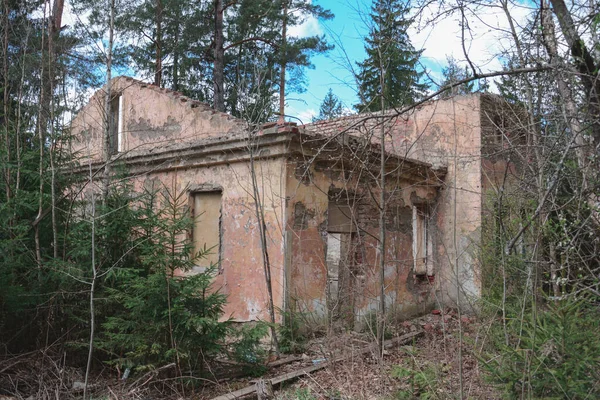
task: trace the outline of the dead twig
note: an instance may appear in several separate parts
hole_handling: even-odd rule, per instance
[[[132,393],[136,390],[146,385],[153,379],[162,371],[175,367],[176,365],[174,362],[169,364],[165,365],[154,370],[150,371],[139,378],[130,385],[128,389],[128,394]],[[144,382],[140,384],[141,380]]]
[[[378,343],[373,343],[355,352],[341,356],[319,364],[306,367],[270,379],[270,384],[274,386],[284,382],[310,373],[332,365],[337,362],[343,361],[351,357],[369,353],[378,354]],[[256,384],[214,398],[211,400],[232,400],[255,394],[257,389]],[[383,343],[383,348],[389,348],[395,345],[404,344],[423,334],[423,331],[415,331],[389,340]]]

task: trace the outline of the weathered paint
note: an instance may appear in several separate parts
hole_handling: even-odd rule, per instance
[[[477,256],[482,220],[482,191],[496,182],[507,165],[503,160],[489,156],[483,150],[496,147],[482,142],[482,119],[488,116],[480,96],[474,95],[428,103],[403,116],[386,121],[386,150],[397,157],[391,161],[387,182],[385,290],[388,307],[407,317],[433,306],[435,301],[468,303],[481,293],[481,279]],[[272,124],[258,133],[255,167],[265,219],[275,306],[280,309],[297,309],[325,317],[332,308],[328,296],[328,208],[336,195],[352,196],[355,228],[343,230],[349,239],[341,248],[351,248],[354,261],[339,271],[337,276],[342,314],[350,312],[357,319],[378,308],[379,300],[379,212],[375,199],[379,197],[374,171],[362,168],[366,160],[339,155],[324,142],[321,149],[300,145],[302,130]],[[239,321],[268,320],[267,298],[259,233],[252,188],[247,140],[249,133],[245,123],[178,94],[127,78],[116,78],[113,82],[114,92],[120,95],[120,123],[123,127],[122,152],[113,156],[111,161],[126,165],[135,189],[140,190],[151,183],[161,183],[172,190],[192,192],[218,189],[221,193],[221,265],[213,286],[229,296],[225,315]],[[97,169],[102,165],[102,135],[103,96],[100,90],[73,120],[73,150],[84,156],[78,173],[84,174],[88,161]],[[346,132],[349,125],[363,117],[357,116],[304,127],[305,131],[316,138],[337,135],[333,143],[352,148],[368,142],[377,145],[378,119],[373,117],[349,133],[365,138],[353,142]],[[427,264],[427,274],[436,276],[430,280],[414,274],[412,206],[428,207],[431,220],[432,265]]]
[[[435,220],[434,254],[436,277],[442,295],[441,302],[472,306],[481,294],[481,279],[478,255],[482,224],[485,213],[482,206],[485,190],[504,175],[507,167],[506,155],[499,151],[507,141],[502,139],[502,133],[514,141],[526,120],[523,110],[510,109],[501,99],[492,95],[474,94],[426,103],[400,116],[390,112],[384,124],[378,115],[360,115],[308,125],[306,129],[325,135],[350,135],[368,137],[374,142],[378,142],[378,133],[382,128],[386,130],[386,150],[398,155],[429,163],[436,167],[447,167],[447,172],[439,199],[433,206],[432,215]]]
[[[244,136],[247,124],[224,113],[219,112],[202,103],[188,98],[178,93],[124,77],[119,77],[112,80],[111,93],[115,96],[122,96],[119,100],[120,119],[119,123],[123,128],[123,140],[121,146],[122,152],[143,153],[178,144],[189,143],[202,139],[226,140],[232,137]],[[75,135],[72,145],[72,151],[86,157],[102,159],[103,139],[104,91],[100,89],[79,112],[72,122],[72,131]]]
[[[351,282],[342,282],[342,271],[336,271],[340,280],[337,285],[342,289],[337,300],[342,304],[351,305],[355,321],[377,309],[379,302],[379,260],[381,256],[378,247],[379,227],[379,211],[373,199],[378,197],[377,183],[373,180],[357,179],[358,173],[347,179],[334,179],[344,175],[342,170],[337,170],[335,166],[325,170],[315,165],[309,167],[309,173],[299,176],[296,172],[302,160],[292,159],[288,164],[287,187],[288,210],[287,217],[287,228],[291,233],[292,243],[290,297],[292,307],[299,311],[313,313],[322,318],[328,317],[326,310],[331,310],[328,297],[328,265],[333,255],[327,244],[332,236],[328,231],[328,208],[331,192],[341,191],[349,194],[355,202],[353,220],[356,227],[352,240],[356,258],[345,278]],[[416,309],[422,311],[433,305],[435,287],[417,278],[413,272],[412,235],[412,197],[435,199],[438,188],[431,186],[419,186],[400,177],[388,181],[388,210],[386,214],[386,248],[385,283],[388,310],[399,310],[400,317],[410,317]],[[301,226],[298,222],[297,210],[310,217]],[[373,193],[373,197],[367,193],[367,185]],[[306,182],[303,176],[310,176],[310,181]]]

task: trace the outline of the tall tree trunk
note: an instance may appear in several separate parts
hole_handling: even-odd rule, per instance
[[[46,11],[48,11],[47,24],[47,41],[44,40],[45,36],[43,33],[42,37],[41,50],[42,48],[40,75],[41,79],[38,118],[37,124],[39,147],[39,177],[40,181],[39,188],[38,211],[34,226],[34,235],[36,259],[38,266],[41,266],[42,261],[40,237],[40,227],[39,223],[43,216],[43,198],[44,194],[43,187],[43,169],[44,149],[46,141],[46,135],[49,125],[53,127],[52,115],[51,111],[53,94],[53,89],[56,83],[56,76],[54,68],[55,52],[55,43],[59,36],[62,20],[62,16],[64,8],[64,0],[55,0],[50,11],[46,9],[46,3],[44,3],[44,19],[46,19]],[[48,63],[47,68],[45,68],[45,58]]]
[[[271,327],[272,342],[276,353],[279,357],[279,344],[275,325],[276,321],[272,287],[271,271],[271,267],[267,244],[266,224],[264,214],[264,208],[260,194],[255,166],[254,143],[252,143],[252,137],[249,138],[250,162],[250,168],[253,190],[253,195],[255,203],[255,210],[257,218],[259,235],[260,235],[261,252],[263,261],[263,268],[268,298],[268,304]]]
[[[214,108],[219,111],[225,112],[224,91],[224,48],[223,44],[224,40],[223,33],[223,15],[224,11],[223,4],[223,0],[215,0],[215,38],[214,61],[213,73],[214,95]]]
[[[108,196],[110,181],[110,165],[111,149],[110,124],[112,116],[111,115],[112,85],[112,57],[114,34],[115,0],[109,0],[110,13],[109,22],[109,38],[106,61],[107,73],[106,85],[105,102],[104,140],[104,150],[103,154],[104,160],[104,169],[102,187],[102,201],[105,205]]]
[[[55,0],[52,11],[52,20],[48,28],[48,36],[49,40],[48,47],[48,73],[50,78],[48,83],[49,87],[49,132],[50,142],[49,157],[51,173],[51,216],[52,234],[53,256],[56,260],[58,256],[58,241],[56,207],[56,171],[55,154],[56,150],[55,123],[55,105],[54,98],[55,78],[56,74],[55,69],[55,50],[53,37],[57,36],[62,17],[62,9],[63,5],[62,0]],[[60,10],[55,9],[60,6]]]
[[[173,51],[173,65],[172,78],[173,80],[172,85],[172,89],[179,92],[179,38],[180,34],[179,32],[180,28],[180,24],[179,22],[181,18],[181,14],[178,8],[175,35],[175,41]]]
[[[385,164],[386,160],[385,149],[385,98],[384,94],[385,80],[385,67],[381,61],[381,46],[377,49],[380,53],[380,64],[379,68],[381,93],[380,98],[381,113],[382,117],[380,137],[381,145],[379,180],[380,191],[379,208],[379,225],[380,235],[378,244],[380,257],[379,268],[380,269],[379,284],[380,293],[379,312],[378,338],[381,358],[383,356],[385,333],[386,310],[385,289],[386,235],[385,213],[386,205],[386,192],[385,188],[386,182],[386,173]]]
[[[544,45],[548,53],[557,85],[559,94],[562,99],[563,112],[567,126],[570,128],[571,134],[575,136],[576,152],[579,167],[583,176],[583,190],[585,191],[588,181],[585,142],[583,136],[583,130],[577,115],[577,106],[575,102],[574,97],[568,85],[566,79],[560,74],[567,69],[559,55],[553,18],[547,3],[543,1],[542,17],[541,17],[543,32]]]
[[[5,130],[5,143],[6,153],[3,165],[3,171],[6,193],[6,201],[9,202],[11,195],[11,172],[9,166],[11,161],[10,140],[10,127],[9,108],[8,104],[9,100],[9,91],[8,86],[9,82],[8,69],[9,62],[8,57],[9,27],[9,18],[8,20],[9,10],[8,1],[4,0],[3,5],[3,29],[4,31],[2,51],[4,81],[3,88],[3,114],[2,119]]]
[[[155,14],[156,22],[156,28],[155,47],[156,57],[155,66],[154,85],[161,87],[162,77],[162,19],[163,9],[162,0],[156,0],[156,16]]]
[[[91,196],[91,248],[91,266],[92,278],[90,284],[89,304],[90,328],[88,347],[88,354],[86,366],[86,370],[84,380],[84,386],[83,399],[87,400],[87,391],[89,378],[91,367],[94,346],[95,326],[95,292],[98,273],[95,256],[96,245],[95,241],[96,219],[96,200],[93,190]],[[94,174],[92,173],[91,160],[89,162],[89,182],[91,187],[93,184]]]
[[[38,178],[39,178],[38,205],[38,213],[36,217],[37,222],[34,226],[35,257],[38,268],[42,267],[42,260],[40,234],[40,226],[39,222],[42,218],[43,212],[44,180],[44,170],[43,165],[45,140],[46,118],[44,107],[47,97],[45,92],[46,88],[46,84],[44,80],[45,74],[44,50],[46,45],[45,36],[42,32],[41,41],[41,45],[42,51],[40,69],[40,76],[42,80],[40,87],[40,91],[37,123],[39,154]],[[46,21],[47,11],[45,2],[44,4],[43,21]]]
[[[64,5],[64,0],[55,0],[52,5],[52,9],[48,11],[47,42],[42,44],[42,64],[44,61],[44,51],[48,59],[48,66],[53,65],[53,60],[56,59],[56,48],[55,44],[59,37],[61,28]],[[56,86],[56,82],[57,78],[54,69],[50,67],[44,70],[44,74],[41,75],[42,79],[41,87],[43,88],[40,98],[40,104],[41,110],[39,124],[43,132],[48,131],[48,122],[50,115],[50,108],[53,95],[52,88]]]
[[[572,17],[564,1],[565,0],[549,0],[557,17],[561,30],[570,50],[575,66],[579,72],[586,92],[586,97],[589,102],[588,106],[592,120],[592,131],[595,147],[600,146],[600,81],[598,78],[598,69],[600,60],[595,60],[592,54],[579,34]]]
[[[282,25],[282,33],[280,54],[281,56],[280,66],[281,70],[280,72],[279,97],[279,122],[282,123],[284,122],[285,112],[285,92],[286,80],[287,54],[287,30],[288,8],[288,0],[284,0],[283,8]]]

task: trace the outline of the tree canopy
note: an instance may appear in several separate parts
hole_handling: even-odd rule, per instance
[[[366,59],[358,64],[359,70],[357,78],[360,102],[354,106],[357,111],[379,111],[383,108],[390,108],[410,105],[424,95],[427,85],[422,82],[423,74],[420,70],[419,59],[422,51],[415,50],[408,35],[408,29],[414,20],[409,16],[410,4],[407,0],[376,0],[371,8],[369,34],[365,41]]]

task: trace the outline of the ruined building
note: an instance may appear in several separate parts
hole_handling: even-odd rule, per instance
[[[265,224],[274,302],[276,309],[301,311],[318,321],[341,321],[351,325],[377,310],[380,293],[380,253],[378,246],[382,222],[385,229],[385,293],[388,310],[403,318],[443,305],[472,305],[481,294],[482,278],[477,257],[483,220],[484,193],[493,189],[508,165],[494,152],[503,145],[495,97],[477,94],[426,103],[406,115],[384,118],[380,115],[358,115],[306,125],[272,123],[256,127],[167,89],[163,89],[122,76],[112,81],[113,100],[109,150],[112,165],[124,165],[136,191],[153,182],[186,192],[196,223],[192,237],[197,248],[214,246],[214,252],[197,266],[198,271],[209,263],[219,263],[214,285],[229,297],[225,312],[237,321],[268,320],[267,296],[255,199],[256,187]],[[100,89],[74,119],[71,132],[76,136],[71,148],[81,156],[81,166],[101,169],[103,164],[104,95]],[[384,133],[385,211],[380,214],[382,137]],[[252,167],[256,178],[253,186]]]

